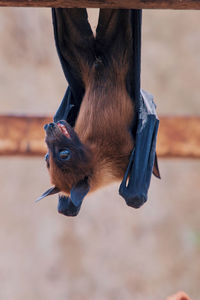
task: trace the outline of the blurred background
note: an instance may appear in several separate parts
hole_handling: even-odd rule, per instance
[[[159,159],[162,181],[152,178],[148,202],[138,210],[128,207],[118,193],[118,184],[110,186],[86,198],[84,202],[79,216],[75,218],[67,218],[57,213],[57,196],[52,196],[36,204],[34,200],[50,186],[49,178],[43,158],[0,157],[0,185],[1,189],[0,212],[0,300],[48,300],[61,299],[80,300],[84,299],[93,300],[163,300],[171,294],[181,289],[189,294],[193,300],[199,300],[200,289],[200,160]],[[50,9],[22,8],[0,8],[0,113],[33,114],[54,114],[64,94],[67,85],[55,50]],[[200,110],[200,28],[200,11],[176,11],[146,10],[143,14],[142,87],[154,95],[159,115],[200,115]],[[98,10],[89,10],[93,27],[98,14]]]

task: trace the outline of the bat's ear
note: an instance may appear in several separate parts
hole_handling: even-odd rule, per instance
[[[51,195],[55,194],[61,191],[56,187],[53,187],[49,189],[45,192],[38,198],[34,201],[37,202],[46,197],[50,195]]]
[[[58,212],[66,216],[77,216],[81,207],[82,202],[84,198],[88,192],[90,188],[88,183],[88,179],[86,177],[84,180],[80,181],[71,189],[71,193],[70,197],[63,196],[59,196],[58,208]]]
[[[79,207],[82,203],[83,199],[87,194],[88,193],[90,188],[88,182],[88,178],[85,178],[85,179],[78,182],[71,190],[71,194],[70,196],[71,200],[76,207]]]
[[[155,154],[155,158],[154,162],[153,171],[154,176],[155,176],[160,179],[161,179],[160,173],[158,165],[157,154]]]

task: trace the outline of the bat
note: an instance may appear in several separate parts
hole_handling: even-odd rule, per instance
[[[125,199],[127,204],[136,208],[140,207],[146,200],[146,196],[150,181],[152,170],[156,176],[160,177],[155,152],[155,141],[158,124],[158,120],[155,113],[155,106],[151,97],[147,92],[140,92],[140,85],[138,81],[140,70],[140,41],[141,11],[101,9],[95,37],[88,22],[86,9],[53,9],[54,31],[57,49],[64,72],[69,84],[68,89],[52,123],[45,125],[46,139],[48,150],[46,157],[47,166],[53,187],[44,193],[38,200],[52,194],[59,193],[58,212],[68,216],[77,216],[83,200],[86,195],[114,181],[122,181],[119,192]],[[141,143],[141,134],[144,136]],[[141,155],[141,147],[144,148]],[[135,40],[139,41],[138,46]],[[138,170],[139,165],[142,171]]]

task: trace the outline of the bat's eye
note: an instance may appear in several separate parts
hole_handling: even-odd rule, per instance
[[[71,154],[69,150],[67,149],[63,150],[62,149],[59,153],[60,158],[63,160],[69,160],[71,156]]]

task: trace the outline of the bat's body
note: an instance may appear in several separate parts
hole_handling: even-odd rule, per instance
[[[59,197],[59,211],[67,215],[76,215],[80,208],[84,196],[89,192],[117,180],[122,180],[126,171],[134,144],[133,137],[133,127],[135,111],[134,101],[130,96],[132,88],[133,60],[134,52],[131,10],[123,10],[101,9],[95,38],[87,19],[87,13],[85,9],[54,9],[54,23],[60,58],[70,85],[71,92],[75,104],[79,111],[73,128],[64,120],[46,125],[46,141],[48,148],[47,163],[53,187],[39,198],[55,193],[60,192],[65,195]],[[57,114],[58,119],[64,119],[66,107],[61,106]]]

